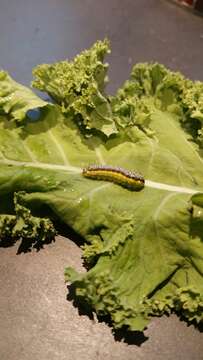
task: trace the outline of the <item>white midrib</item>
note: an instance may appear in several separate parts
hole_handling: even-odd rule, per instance
[[[194,194],[196,193],[203,192],[203,190],[196,190],[191,188],[183,187],[176,186],[164,183],[155,182],[150,180],[145,180],[145,186],[152,188],[159,189],[159,190],[163,190],[171,192],[182,193]]]
[[[0,164],[21,167],[29,167],[42,169],[53,170],[61,170],[61,171],[73,173],[78,174],[82,172],[82,168],[69,165],[65,165],[53,164],[38,162],[37,161],[33,162],[25,162],[14,160],[10,160],[5,158],[5,157],[1,159],[0,160]],[[145,182],[145,186],[151,188],[157,189],[165,191],[180,193],[193,194],[201,192],[203,192],[203,188],[202,190],[198,190],[190,188],[172,185],[164,183],[161,183],[153,181],[146,179]]]
[[[0,164],[5,165],[15,166],[20,167],[28,167],[44,169],[51,170],[58,170],[70,172],[75,173],[81,173],[82,169],[78,167],[75,167],[70,165],[66,165],[52,164],[35,161],[36,162],[30,162],[26,161],[26,162],[14,160],[10,160],[3,158],[4,159],[0,159]]]

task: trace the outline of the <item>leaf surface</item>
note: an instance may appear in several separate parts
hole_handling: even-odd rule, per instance
[[[98,314],[109,314],[115,327],[126,325],[132,330],[143,330],[152,315],[159,315],[166,311],[179,310],[190,320],[202,321],[203,293],[203,199],[203,163],[201,143],[202,108],[196,105],[200,98],[201,86],[186,79],[181,74],[173,73],[158,64],[135,65],[130,78],[113,98],[106,96],[104,91],[105,79],[101,49],[107,50],[107,44],[98,43],[71,63],[40,66],[33,72],[37,79],[33,84],[52,95],[57,103],[48,105],[26,88],[16,98],[21,111],[16,113],[9,98],[2,97],[0,121],[0,230],[1,238],[5,232],[5,216],[18,217],[17,204],[28,210],[28,216],[35,216],[39,219],[60,219],[85,238],[83,255],[90,270],[80,275],[68,267],[65,272],[66,280],[75,284],[77,296],[90,303]],[[142,173],[146,179],[144,189],[138,192],[132,191],[110,182],[89,179],[82,177],[82,169],[91,164],[118,166]],[[108,116],[95,117],[97,99],[89,110],[90,97],[83,94],[84,83],[79,83],[80,89],[76,91],[78,66],[83,74],[94,72],[94,59],[98,60],[102,71],[102,76],[89,76],[86,83],[88,90],[93,84],[102,97]],[[32,121],[26,111],[36,107],[40,108],[38,120]],[[64,70],[65,85],[68,78],[72,85],[65,92],[61,91]],[[6,80],[10,85],[13,80],[5,76],[0,84],[0,95]],[[75,104],[84,100],[83,110]]]

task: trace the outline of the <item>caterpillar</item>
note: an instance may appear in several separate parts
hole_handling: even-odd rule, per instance
[[[94,165],[86,167],[82,171],[82,173],[84,177],[90,178],[98,180],[103,180],[113,182],[131,190],[135,190],[137,191],[141,190],[144,186],[145,181],[143,176],[135,172],[131,171],[118,167],[114,167],[107,165]]]

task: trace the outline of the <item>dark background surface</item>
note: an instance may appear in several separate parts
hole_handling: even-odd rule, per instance
[[[94,42],[107,36],[111,40],[112,52],[108,60],[110,64],[109,74],[111,82],[108,86],[109,92],[114,92],[129,75],[132,64],[142,61],[159,61],[172,69],[179,70],[192,79],[203,80],[203,18],[194,15],[164,0],[71,0],[12,0],[6,1],[0,0],[0,67],[8,71],[18,81],[28,85],[31,80],[31,71],[34,66],[43,62],[50,62],[73,57],[83,49],[89,47]],[[135,333],[126,337],[126,342],[114,337],[109,326],[104,323],[98,323],[97,319],[92,320],[84,315],[79,316],[78,311],[71,302],[66,300],[67,291],[64,283],[63,270],[66,265],[82,270],[81,251],[70,239],[58,237],[55,242],[39,252],[16,255],[17,246],[9,248],[0,248],[0,360],[74,360],[78,359],[137,360],[203,360],[203,334],[192,325],[188,326],[174,315],[169,318],[154,319],[145,333],[146,338]]]

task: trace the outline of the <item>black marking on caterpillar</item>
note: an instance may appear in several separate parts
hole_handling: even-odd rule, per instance
[[[135,172],[131,171],[118,167],[114,167],[107,165],[94,165],[84,168],[82,172],[83,176],[89,178],[99,180],[103,180],[113,182],[131,190],[135,190],[138,191],[142,189],[144,187],[145,181],[143,176]]]

